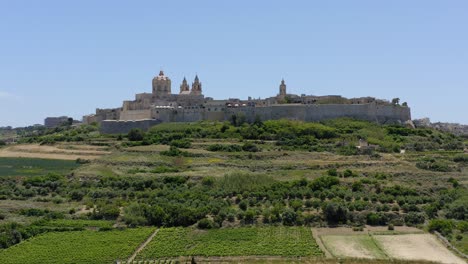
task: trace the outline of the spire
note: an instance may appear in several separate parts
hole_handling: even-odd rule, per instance
[[[195,78],[194,82],[192,83],[192,87],[191,94],[201,95],[202,91],[202,85],[200,81],[199,80],[198,75],[196,75]]]
[[[160,76],[164,76],[163,70],[160,70],[159,75]]]
[[[190,90],[189,86],[185,77],[184,75],[184,78],[180,87],[180,93],[182,93]]]

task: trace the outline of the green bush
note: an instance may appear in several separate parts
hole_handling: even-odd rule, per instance
[[[428,229],[430,232],[437,231],[442,234],[442,235],[447,236],[451,234],[454,227],[454,224],[452,220],[438,219],[434,219],[429,222]]]
[[[173,140],[170,142],[170,146],[176,147],[179,148],[190,148],[192,145],[192,141],[189,139],[181,139],[177,140]]]
[[[257,152],[261,150],[254,144],[250,142],[245,143],[242,147],[242,150],[248,152]]]
[[[142,141],[144,137],[144,134],[142,130],[140,129],[131,129],[127,136],[130,141]]]
[[[468,154],[460,154],[456,155],[453,159],[454,162],[468,162]]]
[[[219,152],[238,152],[242,151],[242,146],[233,144],[232,145],[218,144],[212,144],[214,145],[209,145],[207,148],[208,151]]]
[[[213,221],[206,218],[199,220],[197,226],[200,229],[212,229],[214,227],[214,223]]]

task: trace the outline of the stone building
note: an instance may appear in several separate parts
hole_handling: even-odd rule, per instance
[[[134,100],[124,101],[122,107],[111,109],[97,109],[95,114],[83,117],[83,123],[89,123],[96,122],[101,124],[104,133],[123,133],[133,127],[147,128],[151,125],[161,122],[194,122],[203,120],[224,121],[231,119],[233,115],[244,115],[247,121],[252,121],[258,118],[265,120],[286,118],[291,119],[309,121],[318,121],[331,118],[346,117],[361,119],[382,123],[403,123],[411,119],[410,109],[406,106],[394,105],[387,101],[368,97],[348,99],[338,95],[321,96],[288,94],[286,84],[283,78],[279,86],[279,93],[275,96],[262,99],[254,99],[250,97],[246,100],[235,98],[217,100],[203,95],[202,84],[198,76],[196,76],[190,87],[185,77],[181,80],[179,94],[172,94],[171,79],[161,71],[152,81],[152,92],[136,94]]]

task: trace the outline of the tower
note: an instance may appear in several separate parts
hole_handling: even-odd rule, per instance
[[[180,86],[180,94],[185,93],[190,91],[190,88],[185,77],[184,78],[181,85]]]
[[[192,82],[192,87],[191,94],[197,95],[201,95],[202,93],[202,85],[200,81],[199,80],[198,76],[197,74],[193,83]]]
[[[164,75],[163,71],[161,70],[158,76],[154,77],[152,81],[152,93],[154,97],[163,97],[171,94],[171,81],[168,77]]]
[[[286,85],[284,80],[283,78],[279,87],[279,95],[282,96],[286,96],[287,94],[286,89]]]

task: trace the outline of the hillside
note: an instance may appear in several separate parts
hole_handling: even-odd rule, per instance
[[[245,255],[327,257],[324,246],[332,238],[314,229],[340,226],[357,234],[366,228],[381,227],[383,232],[413,234],[407,227],[415,227],[419,232],[438,231],[462,252],[468,255],[468,154],[464,152],[466,140],[452,134],[428,128],[415,129],[398,126],[388,126],[348,119],[338,119],[317,123],[281,120],[250,123],[240,120],[230,123],[167,123],[156,126],[146,133],[135,129],[127,135],[100,135],[94,126],[66,127],[21,136],[19,144],[1,147],[0,160],[0,210],[1,220],[0,247],[5,248],[0,254],[0,259],[11,256],[17,247],[22,247],[37,240],[42,241],[56,232],[114,232],[118,229],[141,230],[150,227],[161,229],[136,259],[174,258],[178,256],[241,256]],[[175,239],[171,254],[161,254],[158,236]],[[382,246],[373,258],[401,258],[401,252],[390,253]],[[246,246],[239,251],[223,250],[224,243],[244,241]],[[267,251],[251,247],[249,243],[270,245]],[[266,241],[257,237],[260,231],[271,234]],[[388,241],[375,233],[375,241]],[[125,252],[126,256],[115,256],[115,260],[131,256]],[[283,235],[283,244],[274,239]]]

